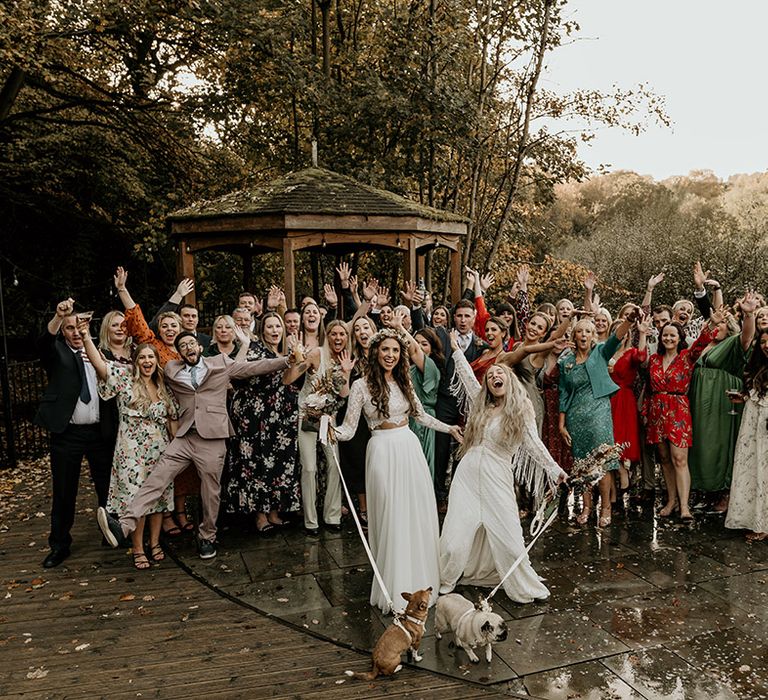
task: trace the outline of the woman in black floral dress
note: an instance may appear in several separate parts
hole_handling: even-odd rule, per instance
[[[284,524],[279,514],[300,510],[300,476],[297,441],[298,413],[298,386],[283,384],[281,373],[272,373],[233,383],[234,387],[231,404],[231,416],[236,436],[231,438],[227,455],[229,478],[227,489],[228,512],[251,515],[256,514],[256,527],[260,533],[267,534]],[[266,358],[274,358],[284,354],[285,330],[282,318],[277,313],[266,313],[262,319],[260,339],[252,342],[246,356],[248,361]]]

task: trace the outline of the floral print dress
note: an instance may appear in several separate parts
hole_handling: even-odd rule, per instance
[[[127,507],[162,455],[170,440],[167,421],[178,419],[179,406],[172,394],[170,408],[162,401],[154,401],[144,410],[131,406],[132,390],[134,381],[131,367],[117,362],[107,361],[107,377],[98,384],[99,395],[106,401],[116,396],[119,413],[119,426],[114,455],[107,506],[107,510],[120,515],[127,511]],[[173,509],[173,485],[171,484],[148,512],[155,513]]]
[[[234,388],[230,408],[235,435],[230,439],[228,453],[227,512],[244,514],[267,513],[274,509],[283,512],[297,511],[300,507],[300,473],[297,438],[298,428],[298,388],[293,385],[283,385],[281,371],[233,382]],[[258,341],[253,341],[246,356],[247,361],[277,358],[276,354]]]
[[[745,404],[740,428],[736,444],[728,512],[724,527],[735,529],[746,529],[759,533],[768,532],[768,422],[768,397],[761,397],[753,390]]]
[[[664,355],[654,354],[650,357],[648,365],[650,393],[647,397],[643,410],[646,420],[646,439],[649,444],[657,444],[667,441],[679,448],[689,448],[692,444],[692,425],[688,392],[695,364],[701,354],[711,340],[712,333],[706,326],[692,346],[679,352],[667,368],[663,366]]]

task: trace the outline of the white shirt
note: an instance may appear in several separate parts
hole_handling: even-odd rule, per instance
[[[193,382],[192,384],[191,366],[185,364],[183,369],[176,375],[176,379],[191,388],[195,389]],[[198,387],[202,384],[203,380],[208,373],[208,369],[204,361],[202,355],[195,366],[196,368],[196,380]]]
[[[472,342],[473,338],[473,332],[471,331],[466,334],[459,333],[457,341],[460,348],[464,353],[468,349]]]
[[[85,372],[85,376],[91,398],[90,402],[85,405],[78,396],[78,399],[70,421],[71,424],[82,425],[91,425],[99,422],[99,406],[97,382],[97,377],[95,369],[84,352],[70,347],[73,353],[81,355],[83,360]]]

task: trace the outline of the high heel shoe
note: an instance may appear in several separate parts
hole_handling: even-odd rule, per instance
[[[590,514],[591,508],[587,507],[584,507],[579,515],[577,516],[576,521],[579,525],[584,525],[588,522]]]
[[[606,516],[606,511],[601,511],[601,513],[598,522],[598,527],[603,528],[609,526],[611,523],[611,512],[609,509]]]

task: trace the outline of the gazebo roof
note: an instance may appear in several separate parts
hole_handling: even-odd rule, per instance
[[[286,174],[264,186],[236,191],[212,200],[203,200],[170,214],[169,221],[175,222],[234,216],[324,214],[340,216],[349,215],[403,217],[417,217],[434,221],[464,223],[468,221],[465,217],[449,212],[423,205],[396,194],[361,183],[352,178],[326,169],[313,167]]]

